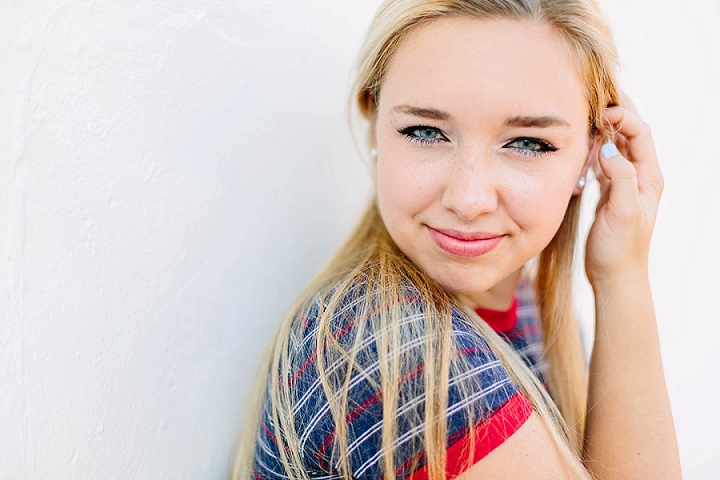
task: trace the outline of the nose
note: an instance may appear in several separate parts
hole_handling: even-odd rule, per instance
[[[498,206],[498,185],[496,173],[493,169],[492,159],[489,153],[474,149],[473,151],[457,152],[453,162],[449,163],[442,199],[442,206],[454,212],[462,221],[471,221],[481,215],[494,212]]]

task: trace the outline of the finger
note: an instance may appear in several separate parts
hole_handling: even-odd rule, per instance
[[[603,172],[599,161],[594,164],[594,174],[600,186],[601,192],[605,189],[609,181]],[[598,152],[598,158],[600,155]]]
[[[603,114],[603,120],[610,125],[614,132],[622,134],[629,141],[642,136],[646,141],[651,140],[650,135],[650,131],[647,125],[638,115],[623,107],[616,106],[614,107],[608,107]]]
[[[637,172],[639,190],[652,192],[658,198],[662,189],[663,182],[651,133],[649,127],[637,115],[622,107],[612,107],[605,110],[604,119],[617,134],[619,146],[624,158],[631,161]]]
[[[604,175],[608,179],[607,201],[606,206],[615,214],[624,219],[636,217],[641,211],[638,192],[638,186],[636,169],[632,163],[622,156],[615,145],[607,142],[601,149],[601,154],[599,158],[599,163]]]
[[[629,155],[629,143],[627,139],[624,135],[618,133],[615,138],[614,142],[621,154],[622,155],[627,158]]]
[[[608,200],[608,196],[610,184],[609,180],[605,176],[598,161],[597,166],[597,170],[600,172],[598,177],[599,183],[599,196],[595,211],[596,215],[604,207]]]

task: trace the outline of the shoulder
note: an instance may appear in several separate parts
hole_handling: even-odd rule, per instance
[[[448,446],[467,436],[471,424],[488,418],[518,392],[517,388],[486,341],[460,309],[449,307],[441,316],[413,286],[405,286],[393,292],[378,291],[360,278],[315,295],[294,314],[284,346],[288,362],[273,372],[281,380],[276,383],[292,401],[287,407],[297,434],[298,445],[308,471],[333,472],[333,450],[338,448],[336,418],[347,418],[347,455],[357,478],[381,478],[383,428],[388,422],[385,402],[395,400],[391,422],[395,424],[397,436],[393,442],[394,460],[401,478],[424,463],[424,413],[429,401],[433,401],[438,385],[444,385]],[[258,433],[263,439],[258,444],[272,447],[277,431],[272,425],[271,404],[266,400],[265,427]],[[436,365],[444,359],[446,367],[443,375]],[[385,389],[396,384],[392,392]],[[268,389],[267,397],[275,394]],[[337,399],[345,399],[341,406]]]
[[[351,282],[337,285],[318,293],[297,310],[290,326],[287,345],[288,353],[301,376],[307,373],[311,363],[331,360],[338,354],[347,359],[344,355],[349,352],[353,352],[355,366],[360,367],[368,362],[377,364],[378,348],[389,348],[391,345],[378,346],[391,338],[399,360],[407,365],[420,363],[431,347],[439,347],[445,338],[444,348],[451,352],[451,362],[457,363],[466,358],[489,367],[501,365],[474,322],[458,307],[450,302],[440,308],[433,304],[413,285],[404,285],[392,292],[379,290],[360,277]]]

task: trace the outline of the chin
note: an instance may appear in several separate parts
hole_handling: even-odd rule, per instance
[[[436,276],[431,275],[440,285],[444,289],[450,294],[457,295],[471,296],[480,293],[488,291],[499,283],[503,279],[496,276],[482,273],[464,273],[462,274],[448,274]]]

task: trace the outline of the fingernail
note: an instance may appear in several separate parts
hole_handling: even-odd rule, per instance
[[[601,148],[601,153],[605,159],[607,159],[611,158],[620,154],[615,144],[611,143],[605,143]]]

